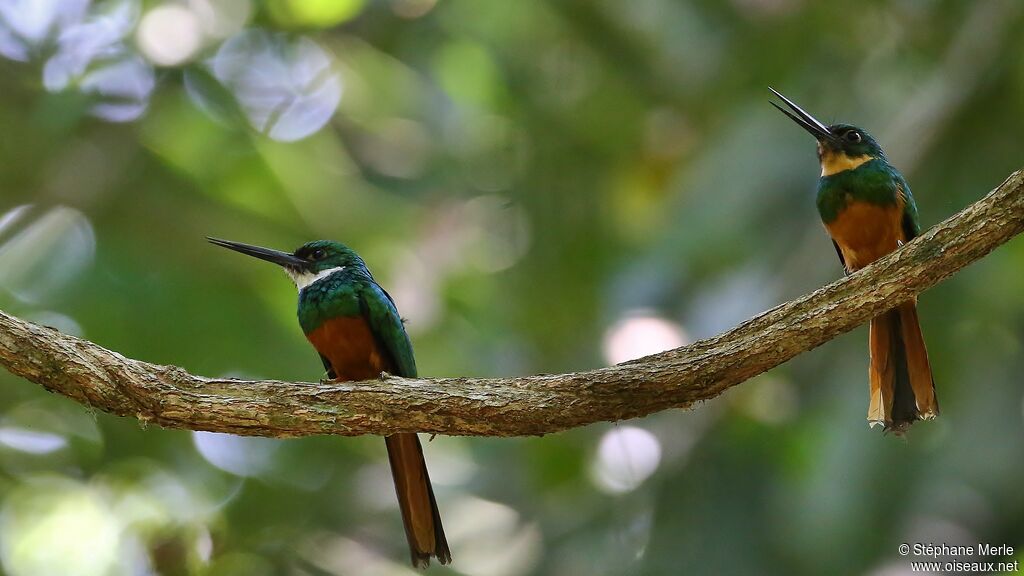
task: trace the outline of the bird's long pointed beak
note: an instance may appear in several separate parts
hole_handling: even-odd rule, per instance
[[[769,86],[770,91],[784,102],[795,114],[778,105],[776,102],[769,102],[783,113],[814,136],[819,141],[832,138],[832,135],[827,126],[805,111],[793,102]]]
[[[209,237],[206,239],[213,244],[219,246],[250,256],[286,267],[299,270],[305,269],[308,265],[306,261],[289,253],[242,243]]]

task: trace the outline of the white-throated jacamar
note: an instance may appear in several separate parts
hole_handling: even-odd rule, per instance
[[[916,204],[909,186],[901,173],[888,162],[879,144],[864,130],[848,124],[825,125],[778,92],[769,88],[792,112],[773,102],[774,106],[815,137],[821,169],[816,198],[818,211],[847,273],[851,273],[892,252],[918,235],[920,228]],[[869,371],[870,387],[869,422],[901,433],[916,420],[934,418],[939,412],[931,368],[920,328],[915,299],[872,319],[869,328]]]
[[[310,242],[290,253],[234,242],[209,238],[210,243],[280,265],[298,287],[298,319],[303,332],[320,355],[329,378],[344,381],[355,381],[376,378],[383,372],[404,377],[417,377],[417,372],[411,344],[393,300],[375,281],[361,258],[352,250],[337,242],[322,240]],[[445,565],[451,558],[418,436],[413,433],[402,433],[385,437],[395,487],[414,567],[427,567],[432,556]]]

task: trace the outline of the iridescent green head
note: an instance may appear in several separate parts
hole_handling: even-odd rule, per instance
[[[296,249],[293,255],[307,263],[304,271],[317,273],[334,268],[345,267],[365,267],[364,261],[352,250],[339,242],[328,240],[316,240],[307,243]]]
[[[884,158],[885,154],[874,137],[865,130],[849,124],[833,124],[827,128],[832,137],[827,141],[836,151],[840,151],[849,156],[860,156],[867,155],[873,158]]]
[[[211,238],[207,239],[212,243],[254,257],[280,265],[293,280],[299,290],[336,272],[349,269],[365,272],[365,263],[353,250],[338,242],[326,240],[313,241],[303,245],[291,253],[230,241]]]
[[[818,155],[822,168],[822,176],[827,176],[847,170],[853,169],[868,161],[875,159],[885,159],[884,153],[875,139],[866,130],[847,124],[839,124],[825,125],[784,96],[773,89],[768,88],[777,96],[793,111],[791,112],[772,101],[773,105],[796,123],[814,136],[818,143]]]

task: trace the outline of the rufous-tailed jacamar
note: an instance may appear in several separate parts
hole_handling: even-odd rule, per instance
[[[816,201],[819,214],[848,275],[895,250],[919,234],[920,228],[916,204],[905,178],[889,163],[876,140],[863,129],[847,124],[825,125],[774,89],[769,89],[793,111],[771,103],[816,138],[821,174],[818,181]],[[932,373],[919,322],[915,299],[872,319],[869,328],[869,370],[870,398],[868,419],[871,424],[882,424],[886,429],[902,432],[916,420],[933,418],[939,414]]]
[[[356,381],[377,378],[383,372],[404,377],[417,377],[417,370],[410,341],[392,298],[374,279],[363,261],[353,250],[337,242],[322,240],[310,242],[290,253],[234,242],[209,238],[213,244],[280,265],[298,287],[298,317],[301,328],[320,356],[329,378],[341,381]],[[426,567],[433,555],[443,564],[449,563],[451,558],[418,436],[413,433],[402,433],[385,437],[395,487],[414,566]]]

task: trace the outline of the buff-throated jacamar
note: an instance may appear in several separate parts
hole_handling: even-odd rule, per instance
[[[771,103],[816,138],[821,171],[817,186],[816,204],[821,218],[847,274],[855,272],[912,240],[920,231],[917,207],[909,186],[900,172],[890,164],[876,140],[863,129],[847,124],[825,125],[771,87],[770,91],[782,100],[790,110]],[[869,373],[870,395],[868,419],[871,424],[881,424],[888,430],[902,432],[916,420],[934,418],[939,412],[932,373],[914,299],[872,319],[869,328]]]
[[[377,378],[384,372],[403,377],[417,377],[417,371],[411,344],[393,299],[374,279],[361,258],[352,250],[341,243],[324,240],[310,242],[290,253],[229,241],[209,238],[210,243],[280,265],[293,280],[298,290],[298,320],[304,334],[319,354],[329,378],[341,381],[356,381]],[[451,558],[418,436],[414,433],[401,433],[385,437],[394,484],[414,566],[425,567],[434,556],[443,564],[449,563]]]

